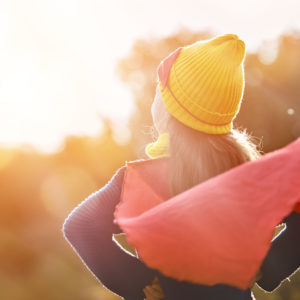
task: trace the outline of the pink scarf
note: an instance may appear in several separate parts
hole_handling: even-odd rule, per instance
[[[243,289],[247,289],[258,270],[271,245],[275,227],[288,215],[294,210],[300,213],[300,138],[283,148],[264,155],[258,160],[245,163],[198,185],[174,197],[170,197],[167,180],[168,176],[168,157],[126,163],[127,167],[122,190],[121,200],[114,213],[114,221],[126,233],[129,243],[136,248],[139,258],[151,268],[157,269],[165,275],[180,280],[209,285],[220,284],[227,284]]]

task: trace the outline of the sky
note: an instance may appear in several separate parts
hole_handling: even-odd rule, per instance
[[[245,41],[248,52],[256,51],[263,42],[275,40],[282,33],[292,30],[300,30],[300,6],[298,0],[273,1],[269,0],[211,0],[201,1],[187,0],[183,1],[159,0],[146,1],[140,0],[25,0],[0,0],[0,147],[15,147],[27,144],[44,153],[50,153],[60,150],[66,135],[95,135],[101,132],[100,117],[108,117],[113,121],[119,142],[126,137],[126,123],[133,109],[132,99],[129,89],[121,83],[115,72],[116,63],[128,54],[136,38],[164,37],[174,33],[183,27],[196,31],[208,30],[217,35],[228,33],[235,33]]]

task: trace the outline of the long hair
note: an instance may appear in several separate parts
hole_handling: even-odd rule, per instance
[[[254,142],[252,137],[245,130],[233,129],[228,134],[209,134],[195,130],[182,124],[170,115],[167,126],[167,130],[169,134],[169,179],[170,191],[173,196],[178,194],[208,179],[224,172],[243,163],[257,159],[261,156],[261,144],[257,145]]]

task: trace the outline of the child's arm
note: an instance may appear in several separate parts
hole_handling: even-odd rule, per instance
[[[262,278],[257,282],[260,287],[267,291],[272,291],[280,285],[282,281],[293,274],[300,266],[300,214],[295,212],[294,212],[285,219],[286,228],[272,243],[272,245],[261,267]]]
[[[62,230],[65,237],[87,267],[104,286],[127,300],[132,299],[144,299],[144,294],[142,289],[154,279],[154,270],[150,269],[134,256],[126,253],[112,240],[112,234],[122,232],[118,225],[113,223],[113,215],[115,207],[119,203],[124,173],[126,167],[121,167],[108,183],[102,188],[88,197],[73,210],[64,222]]]

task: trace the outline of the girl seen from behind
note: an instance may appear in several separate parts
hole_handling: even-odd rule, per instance
[[[293,154],[284,159],[294,160],[292,164],[285,163],[279,152],[262,160],[260,151],[245,130],[233,128],[233,121],[239,111],[244,91],[244,71],[245,43],[233,34],[228,34],[204,41],[200,41],[188,46],[178,48],[162,61],[158,68],[158,83],[152,109],[153,121],[159,135],[158,140],[145,148],[150,159],[132,162],[119,169],[107,185],[91,195],[75,208],[65,221],[63,228],[64,235],[89,269],[104,286],[126,299],[231,299],[253,299],[250,288],[257,279],[264,289],[272,289],[299,267],[300,263],[298,252],[288,253],[291,245],[300,251],[300,241],[295,232],[300,228],[298,211],[300,194],[295,188],[286,196],[275,201],[273,210],[269,208],[269,196],[263,187],[277,182],[279,172],[298,172],[293,165],[299,163],[294,154],[299,148],[300,141],[287,149]],[[125,232],[131,245],[136,248],[137,257],[123,251],[112,239],[112,234]],[[286,232],[279,236],[270,248],[272,230],[288,215]],[[265,176],[266,165],[274,165],[272,176]],[[278,183],[283,191],[291,189],[284,180]],[[271,271],[274,263],[278,266],[276,276]],[[261,185],[259,192],[255,186],[258,179]]]

